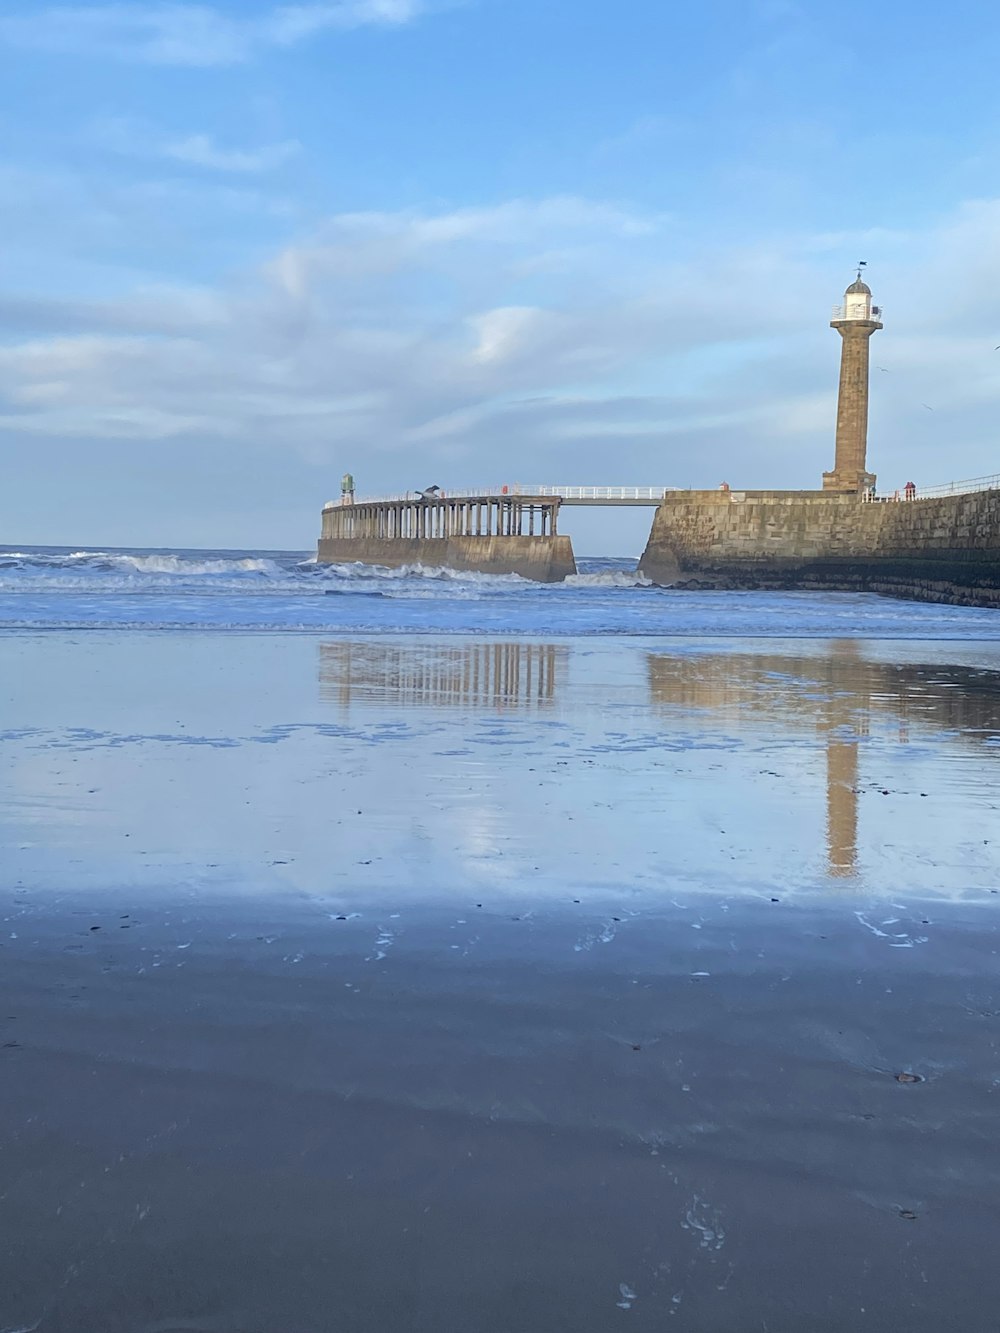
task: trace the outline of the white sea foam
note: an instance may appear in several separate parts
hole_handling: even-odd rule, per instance
[[[644,587],[650,588],[655,585],[644,575],[637,571],[619,570],[579,573],[567,577],[565,581],[568,586],[579,587],[635,588]]]

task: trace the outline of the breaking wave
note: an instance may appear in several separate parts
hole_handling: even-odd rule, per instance
[[[180,577],[261,575],[268,578],[283,578],[284,572],[276,559],[237,555],[229,556],[218,555],[202,557],[198,554],[168,553],[135,553],[80,550],[54,553],[23,551],[0,552],[0,586],[23,586],[32,575],[49,583],[62,576],[70,577],[77,586],[81,580],[97,576],[106,587],[107,576],[116,574],[128,578],[139,576],[161,576]]]
[[[410,565],[395,569],[355,564],[319,564],[314,557],[284,553],[267,553],[259,556],[221,552],[19,551],[0,551],[0,590],[21,591],[62,588],[72,591],[177,591],[182,587],[195,592],[215,593],[229,589],[236,591],[309,593],[328,590],[349,591],[349,585],[378,583],[402,594],[405,589],[419,596],[423,585],[432,596],[434,587],[480,589],[525,586],[528,581],[516,575],[494,575]]]
[[[593,572],[583,572],[568,577],[565,581],[568,586],[579,587],[620,588],[651,588],[655,586],[647,577],[637,571],[621,570],[616,569]]]

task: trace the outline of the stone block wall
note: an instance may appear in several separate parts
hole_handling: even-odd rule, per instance
[[[650,537],[638,567],[655,582],[678,587],[809,588],[874,591],[929,600],[1000,607],[1000,489],[910,502],[864,503],[856,496],[821,492],[715,491],[669,493],[656,512]]]
[[[513,573],[539,582],[558,582],[577,572],[570,538],[566,536],[456,536],[437,538],[320,538],[317,559],[322,563],[361,563],[392,568],[420,565],[426,568],[450,568],[458,571],[497,574]]]

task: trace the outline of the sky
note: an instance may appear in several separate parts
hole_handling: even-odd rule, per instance
[[[839,343],[829,316],[862,259],[886,327],[874,336],[869,460],[883,491],[1000,472],[1000,13],[978,0],[843,0],[837,5],[774,0],[375,0],[68,3],[4,0],[0,20],[0,542],[309,549],[346,469],[362,494],[514,483],[815,488],[832,463]],[[642,547],[651,512],[571,510],[563,517],[579,552],[635,554]]]

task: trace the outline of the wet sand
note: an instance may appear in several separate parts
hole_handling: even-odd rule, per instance
[[[848,643],[351,641],[212,636],[26,635],[4,639],[3,747],[8,786],[0,814],[4,875],[0,1040],[0,1329],[316,1333],[320,1330],[719,1330],[988,1329],[995,1323],[1000,1182],[995,1145],[1000,1089],[996,834],[1000,654],[990,645]]]

